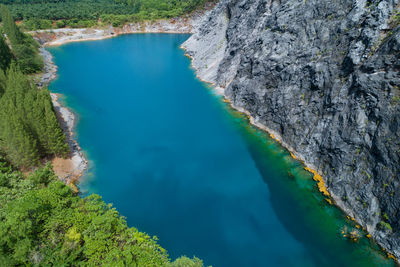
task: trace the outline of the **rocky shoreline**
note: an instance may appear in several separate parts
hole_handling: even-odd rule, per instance
[[[40,87],[46,86],[57,77],[57,66],[54,64],[52,55],[44,48],[50,46],[56,46],[72,42],[88,41],[93,40],[100,40],[115,37],[122,34],[147,33],[193,33],[197,28],[202,18],[212,6],[206,6],[205,10],[200,12],[196,12],[186,17],[167,20],[161,20],[150,22],[133,23],[125,25],[121,28],[110,27],[103,29],[59,29],[35,31],[30,33],[41,45],[39,52],[44,61],[44,69],[37,82]],[[66,159],[56,158],[52,160],[54,170],[59,179],[70,185],[77,193],[78,189],[75,184],[87,169],[89,163],[74,136],[74,128],[76,124],[76,116],[71,110],[64,106],[60,100],[61,94],[51,93],[52,100],[55,111],[66,136],[71,153],[70,157]]]
[[[36,39],[37,39],[42,46],[57,46],[68,43],[73,42],[100,40],[115,37],[123,34],[146,33],[178,33],[183,34],[192,33],[197,27],[202,18],[211,6],[205,6],[206,10],[195,12],[189,16],[179,18],[175,18],[167,20],[166,19],[154,21],[147,21],[127,24],[122,27],[114,27],[110,26],[103,28],[83,28],[75,29],[67,28],[35,31],[30,33]]]
[[[56,115],[65,134],[70,150],[70,154],[68,158],[61,158],[57,157],[52,160],[52,164],[56,175],[65,183],[71,186],[76,191],[78,191],[75,183],[87,168],[88,162],[78,143],[74,137],[74,128],[76,124],[76,116],[71,110],[62,105],[60,98],[62,95],[54,93],[50,93],[53,105]],[[47,86],[50,82],[56,78],[57,66],[54,64],[52,55],[43,46],[39,50],[40,55],[43,57],[44,65],[44,69],[37,82],[40,87]]]
[[[353,175],[348,175],[335,159],[331,164],[316,149],[325,145],[319,128],[324,129],[316,122],[321,121],[327,126],[328,120],[319,118],[311,124],[310,119],[302,121],[298,113],[285,117],[292,110],[298,112],[298,106],[285,106],[282,101],[292,100],[286,89],[276,90],[282,82],[276,74],[282,71],[279,61],[288,60],[283,55],[288,47],[285,39],[276,41],[282,42],[283,46],[261,52],[264,43],[266,47],[271,36],[264,40],[258,32],[271,31],[286,32],[289,23],[277,28],[264,28],[262,19],[259,27],[254,25],[255,21],[250,21],[235,25],[236,21],[248,18],[240,15],[249,12],[248,19],[269,16],[269,12],[257,14],[260,10],[251,8],[255,1],[250,1],[245,7],[229,5],[227,1],[222,1],[211,11],[187,19],[130,24],[121,28],[93,29],[68,29],[41,31],[32,34],[44,46],[60,45],[65,43],[110,38],[121,34],[136,33],[195,33],[181,46],[192,60],[192,66],[195,70],[199,79],[205,82],[213,84],[217,93],[223,94],[233,108],[248,115],[252,124],[266,131],[290,151],[293,157],[303,162],[313,173],[321,191],[327,190],[339,208],[356,220],[385,249],[398,258],[400,254],[398,233],[379,228],[378,222],[385,213],[393,227],[397,228],[395,221],[396,208],[390,211],[376,197],[380,192],[370,195],[374,182],[380,187],[382,181],[368,178],[376,171],[364,166],[364,171],[357,169]],[[328,72],[326,62],[318,63],[317,59],[326,57],[322,57],[326,50],[325,46],[330,47],[325,33],[322,37],[325,43],[310,52],[310,58],[315,62],[309,74],[304,74],[305,80],[311,75],[311,82],[304,81],[306,87],[308,83],[321,98],[321,73]],[[300,101],[299,106],[319,116],[318,97],[313,97],[313,93],[296,88],[292,90]],[[266,58],[275,69],[267,75],[260,73],[265,66],[261,66],[258,58],[267,53],[273,53]],[[56,66],[49,64],[43,82],[47,83],[55,77]],[[353,192],[353,188],[359,188],[360,181],[369,184],[366,190]],[[358,154],[370,156],[367,150],[352,154],[349,160],[354,162]],[[349,125],[366,121],[357,117],[349,120]],[[254,31],[249,38],[241,36],[241,30],[248,32]],[[313,135],[313,139],[303,136],[304,129]],[[301,46],[297,52],[300,56],[308,49]],[[303,145],[304,140],[316,142],[316,144]],[[313,1],[306,5],[323,5],[325,4]],[[60,105],[55,96],[53,101],[55,108]],[[350,50],[349,57],[361,56]],[[345,179],[337,180],[339,171]],[[296,129],[295,123],[300,123],[303,128]],[[291,74],[289,80],[301,74]],[[357,139],[352,145],[364,142]],[[73,127],[66,130],[73,135]],[[264,23],[274,24],[273,19]],[[266,83],[265,89],[257,89]],[[366,125],[358,125],[357,131]],[[362,12],[356,7],[354,13]],[[270,95],[266,94],[265,90],[271,90]],[[343,166],[352,166],[350,161]],[[389,187],[398,187],[396,182]],[[240,28],[250,26],[252,30]],[[274,107],[274,111],[266,110],[270,107]],[[295,85],[290,84],[285,87],[290,88]],[[339,99],[347,99],[342,94]],[[294,123],[290,117],[298,119]],[[278,10],[279,6],[269,7]],[[332,99],[337,100],[331,91]],[[342,78],[346,86],[350,85]],[[352,146],[353,151],[360,151]],[[390,185],[384,184],[384,189]],[[378,41],[374,38],[371,43]],[[365,206],[364,211],[359,208]],[[330,63],[333,67],[336,62]],[[58,115],[63,116],[59,110]],[[338,70],[332,69],[332,73]],[[341,58],[337,56],[332,59]]]
[[[204,19],[198,31],[187,40],[182,46],[192,61],[192,65],[200,79],[212,84],[221,91],[234,108],[248,115],[251,123],[268,132],[311,170],[320,190],[329,192],[336,205],[353,218],[388,252],[390,258],[400,258],[400,234],[399,155],[399,79],[397,67],[399,62],[400,30],[393,18],[399,8],[399,1],[373,1],[369,4],[355,0],[340,3],[312,0],[301,2],[288,0],[284,3],[254,0],[234,2],[222,0]]]

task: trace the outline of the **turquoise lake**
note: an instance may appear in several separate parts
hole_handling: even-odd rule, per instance
[[[249,125],[246,117],[232,110],[210,87],[196,79],[194,71],[190,67],[190,61],[179,47],[189,36],[176,34],[134,34],[98,41],[72,43],[49,49],[58,68],[58,78],[50,84],[50,90],[64,95],[63,101],[78,115],[76,134],[79,143],[90,161],[88,173],[82,178],[79,186],[83,195],[98,193],[107,203],[112,203],[127,220],[128,224],[157,237],[172,259],[183,255],[200,257],[206,264],[216,267],[257,266],[393,266],[393,262],[350,220],[338,209],[328,203],[318,189],[310,174],[277,143],[265,133]],[[357,230],[361,238],[356,242],[352,242],[341,234]]]

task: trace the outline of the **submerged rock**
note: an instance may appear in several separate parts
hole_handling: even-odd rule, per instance
[[[364,0],[341,0],[337,1],[317,0],[222,0],[204,19],[193,35],[183,46],[193,59],[193,65],[201,79],[214,83],[218,87],[224,88],[224,94],[238,109],[248,112],[257,125],[264,126],[299,158],[323,177],[326,186],[336,203],[363,226],[379,244],[399,258],[400,254],[400,93],[400,31],[399,0],[368,1]]]

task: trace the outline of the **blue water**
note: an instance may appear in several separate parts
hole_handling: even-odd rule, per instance
[[[343,227],[354,228],[354,223],[347,220],[339,210],[327,203],[317,189],[309,174],[276,143],[265,134],[250,126],[244,117],[233,111],[214,94],[212,89],[196,79],[189,60],[178,46],[190,36],[169,34],[136,34],[92,42],[73,43],[49,49],[58,65],[58,79],[51,84],[50,90],[64,94],[64,102],[78,114],[77,139],[90,161],[90,169],[79,186],[84,194],[99,193],[106,202],[112,203],[127,220],[128,224],[159,238],[160,244],[167,249],[172,260],[181,255],[196,256],[215,267],[238,266],[358,266],[392,265],[368,238],[361,238],[358,243],[352,243],[340,235]]]

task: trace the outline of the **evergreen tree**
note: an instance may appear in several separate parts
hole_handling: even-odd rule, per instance
[[[26,93],[29,91],[30,87],[30,82],[20,70],[18,66],[14,63],[12,63],[7,73],[6,78],[7,76],[6,83],[6,90],[5,94],[9,99],[13,99],[13,103],[18,107],[22,107]]]
[[[11,64],[7,76],[5,84],[6,91],[0,100],[0,148],[6,153],[7,157],[15,166],[22,167],[29,167],[38,163],[39,157],[51,156],[53,155],[62,156],[66,156],[68,152],[68,147],[65,136],[59,124],[53,108],[49,91],[46,89],[39,90],[19,69],[15,64]]]
[[[40,156],[42,157],[46,155],[48,150],[47,137],[45,133],[46,129],[45,113],[44,107],[39,96],[39,90],[36,86],[32,85],[32,88],[27,92],[25,96],[23,106],[24,104],[24,113],[26,116],[26,121],[29,127],[29,129],[32,134],[37,141]]]
[[[0,33],[0,68],[2,71],[6,71],[10,64],[12,59],[12,54],[10,49],[6,42],[4,37]]]
[[[12,112],[13,108],[11,102],[5,104],[1,102],[2,106],[6,106],[6,111],[12,111],[4,117],[4,113],[0,115],[4,118],[2,118],[2,122],[1,124],[2,128],[0,141],[0,145],[2,149],[6,154],[9,161],[15,166],[23,168],[32,167],[38,164],[39,160],[38,150],[36,145],[36,141],[29,132],[24,124],[17,114]]]
[[[29,35],[24,34],[15,23],[14,20],[7,7],[3,5],[0,6],[0,11],[2,19],[4,32],[5,32],[7,37],[11,44],[12,51],[23,73],[29,74],[30,73],[35,73],[39,71],[43,68],[43,61],[38,52],[39,47],[37,42]]]
[[[49,144],[47,153],[59,156],[65,157],[69,152],[69,148],[66,142],[66,138],[61,128],[58,120],[54,111],[49,91],[47,90],[43,90],[39,93],[42,95],[43,105],[45,110],[46,130],[46,136]]]
[[[27,74],[31,73],[35,73],[41,70],[43,66],[43,61],[41,57],[39,56],[36,48],[30,45],[26,44],[16,44],[11,46],[17,60],[18,64],[23,72]]]
[[[0,98],[1,98],[5,91],[6,87],[6,79],[7,79],[4,72],[0,69]]]
[[[10,12],[6,6],[1,4],[0,8],[0,12],[3,24],[3,27],[6,34],[12,45],[21,44],[24,40],[24,36],[15,23],[13,18]]]
[[[25,123],[26,118],[25,113],[23,108],[24,96],[27,91],[24,85],[25,81],[25,77],[17,74],[18,73],[12,65],[10,72],[10,75],[7,80],[7,85],[5,93],[0,100],[0,147],[5,152],[8,159],[14,166],[21,167],[30,167],[36,165],[38,162],[39,156],[37,146],[37,142],[30,132],[28,124]]]

